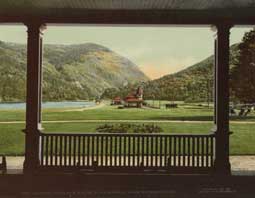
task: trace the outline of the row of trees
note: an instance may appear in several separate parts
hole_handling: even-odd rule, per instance
[[[195,102],[199,101],[200,102],[205,101],[209,103],[213,100],[213,76],[201,76],[201,77],[184,82],[186,79],[182,80],[178,78],[174,78],[163,81],[158,82],[150,81],[152,82],[143,83],[144,91],[144,99],[149,100],[164,100],[175,101],[179,100],[180,101]],[[105,90],[101,96],[102,99],[112,99],[115,97],[119,96],[123,98],[135,89],[142,84],[130,84],[124,87],[120,87],[119,89],[115,88],[110,88]]]
[[[212,90],[213,92],[213,79],[212,72],[198,70],[194,71],[193,70],[191,75],[190,72],[184,73],[179,76],[172,75],[156,80],[138,84],[131,84],[118,88],[120,89],[114,88],[110,88],[105,90],[101,97],[101,98],[106,99],[111,99],[117,96],[124,97],[133,90],[137,88],[138,86],[142,84],[144,91],[144,99],[149,100],[164,100],[175,101],[177,100],[191,102],[201,101],[211,102],[213,97]]]

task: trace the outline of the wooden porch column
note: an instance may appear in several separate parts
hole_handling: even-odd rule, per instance
[[[41,75],[42,77],[41,71],[42,63],[41,65],[42,59],[41,54],[42,46],[42,39],[41,35],[42,25],[38,23],[32,23],[30,24],[26,24],[28,29],[27,50],[27,88],[26,111],[26,118],[25,141],[25,151],[24,172],[30,172],[36,169],[40,162],[39,156],[39,152],[40,144],[39,136],[41,125]]]
[[[217,83],[216,73],[217,61],[217,34],[214,41],[214,88],[213,92],[214,98],[214,123],[216,126],[216,116],[217,114],[216,115],[217,107],[216,109],[217,103],[216,91]]]
[[[215,173],[220,174],[224,174],[226,175],[231,173],[229,158],[229,38],[230,30],[231,26],[227,24],[218,24],[217,27],[217,37],[215,47],[216,45],[216,76],[215,74],[216,82],[216,103],[215,112],[216,116],[215,120],[216,124],[216,132],[215,130],[216,138],[215,159],[215,163],[214,165],[215,169]]]

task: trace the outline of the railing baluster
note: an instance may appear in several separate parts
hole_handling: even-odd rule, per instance
[[[144,153],[145,148],[143,147],[145,147],[144,143],[145,145],[144,136],[142,136],[141,139],[141,145],[142,143],[141,147],[142,151],[141,152],[141,160],[140,164],[143,168],[145,166]]]
[[[108,136],[105,136],[105,155],[104,162],[103,166],[108,166]]]
[[[153,167],[154,165],[154,136],[151,136],[150,141],[151,147],[150,145],[151,149],[150,162],[150,166]]]
[[[82,136],[82,166],[85,166],[85,151],[86,153],[85,148],[86,148],[85,145],[86,144],[85,141],[86,136]]]
[[[91,165],[94,166],[94,162],[95,148],[94,150],[95,145],[95,141],[94,138],[95,140],[94,136],[92,136],[91,145],[92,145],[91,152]]]
[[[172,166],[173,165],[172,160],[173,162],[172,157],[172,151],[173,153],[172,144],[173,146],[172,141],[172,136],[170,136],[168,140],[169,142],[169,155],[168,162],[168,166]]]
[[[119,166],[122,166],[122,136],[119,136],[118,140],[119,138],[119,143],[118,148],[119,146],[119,156],[118,154],[119,158]]]
[[[67,166],[67,145],[68,147],[67,142],[67,136],[64,136],[64,166]]]
[[[137,165],[139,168],[140,164],[140,136],[137,136],[137,144],[136,142],[137,146]]]
[[[201,166],[204,167],[204,139],[205,138],[201,137]]]
[[[214,163],[214,139],[215,138],[211,137],[210,138],[211,146],[210,144],[211,148],[211,151],[210,156],[211,154],[210,159],[210,166],[213,167]]]
[[[89,136],[87,136],[87,152],[86,159],[87,157],[87,162],[86,166],[91,166],[91,162],[90,164],[91,160],[92,155],[91,157],[90,155],[91,151],[90,146],[91,148],[91,140],[90,142],[91,137]]]
[[[135,166],[135,162],[136,158],[135,160],[136,150],[136,136],[132,136],[133,151],[132,154],[132,164],[133,168]]]
[[[187,153],[188,157],[187,155],[188,158],[188,160],[187,158],[188,162],[187,166],[190,167],[190,160],[191,154],[190,143],[191,139],[189,136],[187,139],[188,142],[186,143],[188,143],[187,148],[188,146]]]
[[[53,140],[54,136],[50,136],[50,164],[52,167],[53,163]]]
[[[160,138],[160,142],[161,146],[160,145],[161,149],[161,152],[160,150],[161,154],[161,162],[160,166],[163,167],[164,165],[164,152],[165,148],[164,150],[165,144],[164,143],[165,137],[161,136]]]
[[[117,145],[118,145],[117,138],[118,137],[114,136],[114,166],[117,166],[117,148],[118,150]]]
[[[178,137],[178,153],[177,151],[178,155],[177,153],[178,157],[178,165],[179,167],[182,166],[181,162],[182,152],[181,147],[182,149],[181,144],[182,137]]]
[[[127,148],[125,147],[127,147],[126,142],[127,138],[128,137],[124,136],[124,140],[123,145],[124,143],[124,147],[123,150],[124,148],[123,155],[123,166],[126,167],[126,155],[127,157],[126,152]]]
[[[150,136],[146,136],[146,167],[149,167],[149,156],[151,156],[150,153],[149,147],[150,148],[149,146]]]
[[[40,161],[40,165],[44,165],[44,140],[45,136],[43,135],[40,136],[41,146],[41,154]]]
[[[195,148],[195,138],[193,135],[192,140],[192,167],[195,167],[195,153],[196,155]]]
[[[131,167],[131,138],[132,137],[128,136],[128,167]]]
[[[59,150],[59,165],[62,166],[63,165],[62,162],[62,156],[63,150],[62,152],[63,146],[63,136],[60,135],[59,138],[59,143],[60,143],[59,147],[60,145]]]
[[[113,155],[112,157],[113,149],[113,138],[114,137],[110,136],[110,166],[113,166]]]
[[[100,136],[95,136],[96,140],[96,164],[99,165],[99,154],[100,144],[99,146],[100,142],[100,139],[99,141]]]
[[[167,145],[168,141],[168,136],[165,136],[164,139],[164,166],[167,167],[167,158],[168,144]]]
[[[155,151],[156,157],[155,162],[155,166],[158,167],[158,160],[159,162],[158,155],[158,149],[159,151],[158,146],[158,136],[155,136],[155,143],[156,141]]]
[[[176,136],[173,137],[174,142],[172,143],[174,143],[173,154],[174,159],[173,160],[174,167],[176,167],[177,164],[176,163],[177,159],[176,161],[176,151],[177,147],[176,149],[177,145]]]
[[[206,167],[209,167],[209,137],[206,137]]]
[[[77,146],[76,141],[76,136],[73,136],[73,165],[76,166],[77,165],[76,160],[76,144]]]
[[[159,166],[162,167],[163,163],[162,155],[163,147],[162,149],[163,144],[162,140],[163,140],[162,136],[160,137],[159,138],[159,145],[160,143],[159,148],[160,146],[159,151],[160,162]]]
[[[186,164],[186,138],[184,135],[183,140],[183,144],[182,157],[183,155],[182,166],[184,166],[185,168]]]
[[[50,165],[49,164],[49,137],[50,136],[46,135],[46,149],[45,147],[46,153],[46,166]]]
[[[201,138],[197,137],[197,145],[196,143],[197,147],[197,152],[196,157],[197,155],[197,161],[196,166],[199,167],[200,167],[200,139]]]
[[[68,165],[71,166],[72,164],[72,136],[70,135],[69,134],[68,139],[69,151],[68,152],[69,160]]]
[[[81,137],[79,134],[78,139],[78,160],[77,165],[80,166],[81,166]]]
[[[57,166],[58,164],[58,137],[56,134],[55,139],[55,144],[54,142],[55,146],[55,150],[54,153],[55,161],[54,165]]]
[[[98,140],[97,142],[98,142],[97,148],[98,146],[97,150],[98,148],[97,155],[98,160],[97,158],[98,167],[99,166],[101,166],[103,161],[102,157],[103,159],[103,152],[104,154],[103,149],[103,135],[99,134],[101,135],[97,136]]]

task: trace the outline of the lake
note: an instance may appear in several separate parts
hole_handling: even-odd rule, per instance
[[[82,108],[91,107],[95,106],[95,102],[83,101],[65,101],[63,102],[43,102],[42,104],[42,108]],[[25,109],[26,105],[26,103],[0,103],[0,110],[20,110]]]

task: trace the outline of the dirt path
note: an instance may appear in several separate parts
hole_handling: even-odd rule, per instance
[[[99,104],[94,106],[82,108],[76,109],[72,109],[64,110],[61,112],[65,112],[78,111],[84,111],[88,110],[101,108],[105,106],[107,104],[103,103],[101,103]]]
[[[138,122],[145,123],[189,123],[193,124],[206,123],[212,123],[212,121],[191,121],[173,120],[53,120],[51,121],[43,121],[43,123],[106,123],[123,122],[140,123]],[[0,124],[20,124],[25,123],[25,121],[0,121]],[[255,121],[230,121],[230,123],[237,124],[255,124]],[[80,109],[76,111],[81,111]],[[97,107],[100,108],[102,107]],[[88,108],[84,109],[85,110]],[[73,109],[72,111],[74,111]]]

